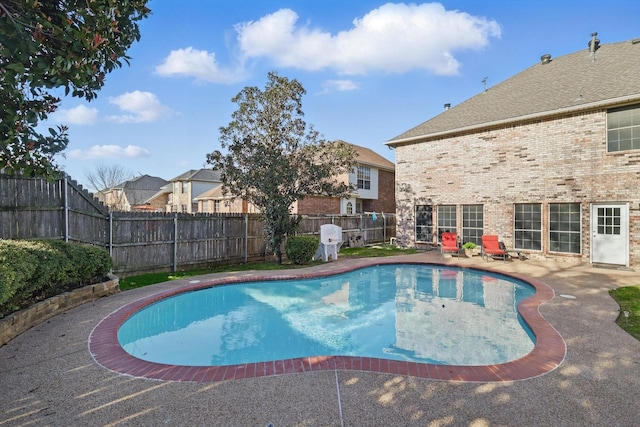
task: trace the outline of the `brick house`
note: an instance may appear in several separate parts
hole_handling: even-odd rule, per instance
[[[158,192],[161,187],[167,184],[167,181],[158,177],[147,175],[142,175],[121,183],[113,187],[97,192],[96,197],[113,211],[126,211],[145,210],[149,207],[153,208],[153,206],[145,204],[146,200],[153,195]]]
[[[208,191],[221,185],[220,173],[211,169],[201,169],[197,170],[190,170],[170,180],[170,182],[144,202],[151,204],[164,203],[164,212],[195,213],[199,212],[197,197]]]
[[[299,214],[354,214],[368,212],[380,212],[392,213],[396,211],[395,198],[395,164],[368,148],[350,144],[356,150],[356,166],[354,170],[341,179],[356,186],[356,191],[348,198],[342,199],[335,197],[322,197],[318,196],[308,197],[294,204],[293,212]]]
[[[457,231],[462,243],[469,241],[479,243],[482,234],[497,234],[507,247],[520,250],[529,257],[621,266],[640,266],[640,90],[640,39],[601,45],[593,33],[587,49],[556,58],[544,54],[540,62],[387,142],[396,152],[398,240],[408,245],[437,244],[442,231]]]
[[[348,199],[342,199],[335,197],[311,196],[295,202],[292,208],[292,213],[301,215],[310,214],[353,214],[373,211],[391,213],[395,212],[395,164],[367,148],[351,144],[356,152],[356,168],[350,173],[341,178],[345,182],[352,183],[357,189]],[[203,212],[257,213],[257,208],[246,201],[235,200],[231,202],[229,196],[224,196],[220,186],[211,189],[197,197],[198,211]]]
[[[197,197],[195,199],[198,205],[198,212],[207,213],[257,213],[258,211],[256,207],[245,200],[237,199],[232,200],[231,196],[225,195],[224,196],[221,185],[206,191]]]

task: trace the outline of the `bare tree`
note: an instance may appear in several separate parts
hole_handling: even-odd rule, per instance
[[[102,163],[98,163],[93,171],[85,170],[85,177],[95,192],[100,192],[114,187],[134,177],[134,174],[120,165],[115,164],[109,165]]]

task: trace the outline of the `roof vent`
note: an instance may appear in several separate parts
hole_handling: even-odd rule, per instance
[[[600,40],[596,38],[597,34],[597,32],[595,32],[591,34],[592,39],[589,41],[588,45],[589,49],[589,53],[593,55],[597,49],[598,49],[600,44]]]
[[[541,56],[541,64],[547,64],[551,62],[551,55],[549,54],[545,54]]]
[[[445,111],[450,109],[451,105],[450,103],[445,103],[444,106]]]

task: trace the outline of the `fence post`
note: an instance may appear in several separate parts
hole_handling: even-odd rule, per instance
[[[63,208],[64,212],[63,211],[64,221],[64,241],[67,242],[69,241],[69,211],[68,188],[68,175],[65,173],[63,177],[64,193],[64,204]]]
[[[112,258],[113,256],[113,214],[111,211],[109,214],[109,243],[108,241],[109,249],[109,253]]]
[[[244,217],[245,232],[244,241],[244,260],[245,264],[248,263],[248,214],[245,214]]]
[[[173,268],[173,272],[177,272],[177,267],[178,259],[177,261],[178,247],[178,214],[174,213],[173,221],[174,223],[174,239]]]

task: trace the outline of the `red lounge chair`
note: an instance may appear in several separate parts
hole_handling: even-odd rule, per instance
[[[482,235],[482,255],[483,259],[486,255],[487,261],[489,257],[497,258],[501,258],[505,262],[508,255],[505,250],[501,249],[499,240],[497,235]]]
[[[455,253],[457,256],[459,253],[459,249],[457,241],[457,234],[450,232],[443,232],[441,236],[441,254],[444,255],[444,253]]]

